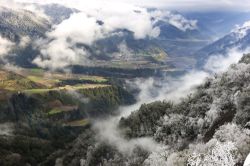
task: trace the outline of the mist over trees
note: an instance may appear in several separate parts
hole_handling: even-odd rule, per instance
[[[152,153],[145,162],[149,165],[153,165],[158,162],[160,157],[164,162],[155,165],[184,165],[189,164],[190,166],[201,165],[228,165],[243,164],[244,160],[248,154],[250,147],[249,122],[250,118],[249,113],[249,93],[250,67],[249,60],[250,54],[243,57],[238,64],[231,65],[227,72],[217,74],[212,78],[208,78],[205,83],[199,86],[193,94],[185,98],[178,104],[174,104],[167,102],[156,102],[149,104],[143,105],[136,111],[126,118],[121,118],[120,125],[123,134],[127,137],[131,138],[147,136],[151,136],[166,148],[162,153]]]

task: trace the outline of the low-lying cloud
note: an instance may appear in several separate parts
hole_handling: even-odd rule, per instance
[[[249,11],[250,9],[250,4],[249,0],[237,0],[239,1],[231,0],[212,0],[208,1],[196,0],[119,0],[119,2],[125,3],[129,3],[134,5],[152,8],[152,7],[157,8],[164,8],[176,10],[181,10],[206,11],[212,11],[210,10],[217,11]],[[45,0],[41,1],[35,0],[16,0],[14,1],[21,2],[34,2],[47,3],[56,2],[72,4],[81,2],[81,0],[69,0],[71,1],[65,0]],[[103,0],[94,0],[86,2],[89,3],[95,4],[99,1],[103,2]],[[107,0],[104,2],[108,2],[113,3],[118,1],[116,0]]]
[[[162,21],[172,25],[183,31],[197,29],[197,20],[189,20],[182,16],[181,14],[159,9],[150,10],[145,7],[139,7],[142,5],[136,5],[132,3],[112,1],[102,1],[98,0],[88,1],[82,1],[76,0],[70,1],[60,1],[56,0],[48,1],[18,0],[12,0],[8,2],[1,3],[1,6],[7,7],[11,6],[16,10],[21,9],[30,10],[38,15],[50,20],[49,16],[46,16],[42,8],[35,4],[37,3],[42,5],[55,3],[75,9],[75,12],[68,19],[64,20],[59,24],[54,26],[46,35],[46,39],[40,39],[34,43],[38,44],[35,47],[39,49],[40,53],[32,62],[42,68],[48,68],[52,70],[65,69],[67,66],[80,64],[81,65],[91,65],[89,58],[92,54],[85,47],[91,47],[96,41],[101,40],[114,35],[121,34],[125,31],[129,31],[135,40],[155,38],[159,36],[161,31],[157,24],[158,21]],[[123,47],[119,47],[124,51],[130,50]]]
[[[242,58],[243,54],[248,53],[250,52],[249,48],[246,49],[242,51],[237,48],[231,48],[233,49],[229,49],[225,54],[218,54],[210,56],[210,57],[207,61],[204,67],[205,70],[209,72],[215,73],[222,72],[226,71],[230,66],[232,64],[237,62]]]
[[[49,17],[44,14],[41,8],[32,3],[45,4],[57,3],[72,8],[77,9],[70,17],[59,24],[53,26],[52,30],[46,34],[46,39],[38,39],[36,47],[40,50],[40,54],[33,60],[33,63],[43,68],[48,68],[54,70],[59,69],[63,69],[68,66],[77,64],[84,65],[90,65],[89,57],[92,54],[87,50],[85,48],[93,45],[95,42],[117,34],[118,31],[120,35],[125,31],[129,31],[135,40],[148,38],[149,39],[158,37],[161,31],[157,24],[160,20],[172,25],[183,31],[197,29],[197,20],[188,20],[180,14],[164,10],[150,10],[144,7],[138,7],[141,5],[136,5],[132,3],[107,1],[104,2],[99,0],[90,1],[80,1],[76,0],[69,3],[68,1],[58,1],[12,1],[3,3],[2,5],[8,7],[12,3],[15,9],[26,9],[36,13],[40,16],[46,17],[49,21]],[[14,3],[16,2],[26,2],[24,3]],[[122,46],[122,51],[124,51]]]
[[[0,36],[0,58],[3,60],[5,56],[7,56],[9,52],[10,52],[14,45],[14,43],[5,38],[4,38]]]
[[[87,15],[83,13],[74,13],[69,19],[65,20],[60,24],[55,26],[53,31],[47,33],[48,39],[44,40],[37,41],[37,47],[40,49],[41,55],[35,58],[33,62],[34,63],[41,67],[46,68],[54,69],[63,68],[71,64],[75,64],[88,63],[88,52],[82,47],[77,47],[78,43],[89,45],[95,40],[101,38],[102,35],[99,27],[96,23],[96,19],[87,17]]]
[[[100,141],[104,141],[115,146],[121,152],[127,155],[132,154],[134,148],[139,147],[151,152],[152,151],[159,151],[157,150],[161,148],[161,146],[153,140],[154,139],[149,137],[137,138],[128,140],[123,137],[117,128],[120,118],[120,116],[116,116],[118,117],[113,117],[107,120],[106,120],[95,122],[94,127],[98,132],[97,137]]]
[[[39,43],[41,51],[41,55],[36,58],[33,62],[39,66],[45,68],[49,68],[53,69],[62,68],[72,64],[92,64],[88,59],[90,53],[83,47],[79,47],[79,43],[88,46],[92,45],[97,41],[109,37],[116,34],[115,31],[120,31],[121,35],[123,30],[131,31],[135,40],[139,39],[152,38],[158,37],[160,33],[160,28],[155,24],[161,20],[174,26],[183,31],[196,29],[197,20],[188,20],[179,14],[175,14],[170,12],[157,10],[155,11],[149,11],[145,8],[116,3],[117,7],[106,5],[99,9],[93,8],[78,8],[82,11],[72,14],[71,17],[65,20],[58,25],[55,25],[52,32],[47,33],[48,40],[47,38],[45,43]],[[130,49],[125,49],[126,53]],[[124,51],[124,47],[120,48]]]
[[[234,49],[229,51],[226,56],[222,57],[222,55],[218,56],[214,56],[210,58],[206,66],[206,71],[197,71],[193,70],[184,75],[180,77],[167,77],[162,80],[157,80],[152,78],[146,79],[138,79],[132,82],[127,82],[133,87],[137,87],[141,90],[137,98],[137,103],[133,105],[122,107],[119,108],[120,113],[118,116],[102,121],[95,123],[95,127],[99,132],[99,137],[102,141],[106,141],[117,147],[121,152],[128,153],[132,151],[135,146],[139,146],[146,149],[153,154],[157,154],[161,152],[167,146],[156,143],[153,139],[149,137],[132,139],[128,140],[122,136],[117,128],[119,121],[121,117],[126,117],[130,115],[132,111],[138,110],[143,103],[148,103],[159,100],[165,100],[172,101],[176,103],[180,102],[182,98],[195,91],[197,86],[203,83],[208,77],[213,75],[215,71],[216,72],[222,72],[228,69],[229,66],[234,63],[237,63],[242,56],[244,52]],[[220,59],[220,67],[216,67],[209,65],[217,63],[219,57]]]

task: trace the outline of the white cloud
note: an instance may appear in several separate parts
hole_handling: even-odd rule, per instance
[[[18,45],[20,46],[18,47],[25,48],[31,41],[31,39],[27,36],[22,36]]]
[[[79,64],[84,63],[84,64],[88,63],[87,59],[88,55],[88,52],[82,48],[76,46],[76,44],[80,43],[88,45],[92,45],[92,42],[103,37],[100,26],[97,25],[96,21],[93,17],[89,17],[84,13],[76,13],[72,15],[69,19],[65,20],[60,24],[55,26],[53,31],[46,34],[50,41],[44,40],[46,41],[38,41],[37,45],[41,51],[41,55],[34,59],[33,63],[34,63],[41,67],[46,68],[54,69],[63,68],[71,64]]]
[[[71,64],[86,63],[86,61],[85,57],[87,56],[87,52],[67,43],[66,39],[56,39],[51,42],[46,44],[41,45],[41,55],[37,57],[33,60],[33,63],[38,65],[39,66],[44,68],[48,68],[52,70],[61,69]]]
[[[118,43],[117,49],[118,47],[118,52],[113,53],[112,55],[114,58],[121,57],[126,57],[128,59],[132,56],[134,55],[134,51],[128,47],[126,41],[122,41],[119,45]]]
[[[13,43],[7,39],[0,36],[0,57],[3,58],[6,56],[7,56],[7,55],[12,48],[13,48],[14,44],[15,43]]]
[[[99,30],[103,33],[109,33],[115,30],[120,29],[126,29],[134,33],[134,38],[139,39],[147,37],[154,37],[158,36],[159,32],[159,29],[153,27],[153,24],[151,20],[151,16],[147,11],[145,8],[142,8],[131,5],[119,3],[116,3],[111,6],[109,5],[105,5],[99,8],[99,5],[89,8],[85,6],[82,7],[80,6],[77,8],[83,12],[81,13],[76,14],[69,19],[69,22],[74,21],[74,23],[79,22],[83,22],[81,21],[88,19],[92,19],[93,26],[97,26],[96,21],[102,21],[104,24],[101,26],[99,26]],[[84,26],[82,26],[78,27],[77,32],[85,31],[83,30],[88,26],[88,23],[85,23]],[[77,28],[73,25],[69,28]],[[65,24],[61,24],[62,27],[64,27],[66,23],[65,21]],[[140,11],[139,13],[134,11]]]
[[[94,129],[98,130],[97,139],[107,142],[117,147],[119,151],[125,154],[131,154],[135,148],[139,146],[140,147],[148,151],[157,151],[162,148],[161,147],[160,144],[156,143],[151,137],[145,137],[132,139],[128,140],[123,137],[120,132],[117,128],[120,118],[120,116],[116,116],[118,117],[113,117],[106,120],[96,121],[94,124]]]
[[[96,41],[106,37],[112,34],[113,31],[126,29],[126,30],[132,31],[135,39],[140,39],[148,37],[155,37],[159,35],[160,31],[158,27],[154,27],[151,16],[146,9],[133,6],[129,5],[122,6],[124,7],[118,6],[115,8],[110,8],[110,6],[107,6],[100,9],[94,8],[89,9],[88,7],[82,8],[80,12],[72,14],[71,17],[65,20],[61,23],[53,28],[54,30],[46,34],[49,40],[40,42],[39,43],[41,51],[41,55],[36,58],[33,62],[41,67],[54,69],[63,68],[71,64],[85,64],[90,62],[87,60],[88,56],[88,52],[85,50],[76,46],[76,44],[80,44],[91,45]],[[102,22],[103,24],[97,23]],[[135,12],[135,10],[140,12]]]
[[[224,55],[221,54],[213,55],[208,59],[204,67],[204,69],[210,72],[216,73],[221,72],[223,72],[227,70],[231,64],[236,63],[240,60],[244,53],[248,53],[249,51],[249,49],[243,50],[245,51],[240,51],[236,48],[231,48],[233,49],[228,50],[226,54]]]
[[[47,34],[48,39],[45,41],[39,42],[39,46],[41,54],[32,62],[39,66],[45,68],[55,69],[64,68],[69,65],[76,64],[84,64],[91,63],[88,61],[89,53],[82,48],[77,47],[76,44],[82,44],[90,46],[96,41],[109,36],[116,31],[127,30],[133,33],[133,37],[136,39],[152,38],[157,37],[160,33],[160,28],[154,25],[158,19],[169,23],[183,31],[196,29],[196,20],[188,20],[179,14],[175,14],[170,12],[165,12],[159,11],[149,12],[148,10],[140,5],[126,2],[108,1],[95,0],[91,1],[78,1],[80,0],[64,1],[55,0],[49,1],[18,0],[8,2],[16,8],[22,8],[30,10],[37,13],[41,16],[43,15],[43,11],[42,11],[32,4],[27,4],[13,3],[16,2],[25,2],[46,4],[49,3],[58,3],[70,7],[78,9],[80,12],[72,14],[69,18],[65,20],[58,25],[54,26],[52,31]],[[2,4],[8,7],[8,3],[6,2]],[[153,16],[156,20],[152,19]]]
[[[133,5],[144,7],[148,7],[165,8],[177,10],[197,10],[195,11],[214,10],[220,11],[227,10],[249,11],[250,11],[250,1],[248,0],[211,0],[207,1],[201,0],[119,0],[120,3],[132,4]],[[26,2],[47,3],[51,3],[53,2],[66,4],[70,5],[77,4],[77,5],[84,4],[88,6],[95,6],[99,3],[100,5],[100,2],[105,3],[115,3],[118,1],[116,0],[93,0],[89,1],[75,0],[69,0],[71,1],[65,0],[16,0],[14,1],[21,2]]]
[[[236,26],[232,31],[236,36],[237,34],[238,40],[239,40],[245,37],[248,33],[250,29],[250,21],[245,22],[242,26],[236,25]]]
[[[85,13],[81,12],[82,13],[74,13],[69,19],[65,20],[60,24],[56,26],[54,31],[50,32],[47,36],[50,38],[55,39],[65,39],[72,43],[81,43],[89,45],[91,45],[93,41],[94,41],[103,37],[103,35],[101,31],[101,27],[96,23],[96,19],[92,17],[88,17]]]
[[[174,26],[183,31],[190,30],[198,29],[197,28],[197,20],[189,20],[182,16],[183,15],[173,13],[173,12],[168,11],[164,10],[156,10],[152,12],[151,11],[151,15],[157,19],[157,20],[161,20],[166,22]]]
[[[161,151],[168,147],[161,144],[155,142],[149,137],[144,137],[135,139],[125,140],[117,128],[120,117],[126,117],[130,115],[132,111],[138,110],[142,103],[148,103],[159,100],[170,100],[178,103],[182,97],[185,97],[195,91],[195,87],[203,83],[205,79],[211,75],[211,73],[204,71],[191,71],[185,75],[178,78],[166,78],[163,80],[158,81],[152,78],[146,79],[138,79],[134,82],[127,82],[130,83],[132,87],[137,87],[141,90],[137,98],[137,103],[133,105],[121,107],[119,108],[120,113],[115,117],[109,118],[105,120],[101,121],[95,123],[95,127],[99,132],[98,138],[102,140],[106,141],[114,145],[122,152],[130,153],[135,146],[140,146],[144,148],[150,152],[152,152],[145,164],[152,164],[161,165],[167,159],[162,157],[164,154],[161,153]],[[223,58],[220,60],[221,68],[213,68],[208,66],[208,69],[213,69],[214,72],[219,71],[223,71],[227,69],[232,63],[237,63],[242,52],[238,52],[236,51],[229,51],[228,56]],[[175,162],[185,163],[186,158],[183,158],[184,154],[179,156],[179,153],[174,153],[172,152],[168,154],[167,165],[176,165]],[[189,152],[194,152],[194,148],[199,149],[199,143],[197,146],[190,149]],[[208,118],[212,116],[216,112],[209,112]],[[211,59],[212,64],[217,62],[217,59]],[[206,147],[210,146],[213,141],[205,145]],[[231,58],[236,55],[237,53],[237,58]],[[156,160],[152,159],[151,157],[156,158]],[[227,137],[232,139],[234,137]],[[205,150],[204,146],[202,150]]]

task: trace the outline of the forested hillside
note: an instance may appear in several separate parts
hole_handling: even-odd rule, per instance
[[[168,147],[165,153],[167,161],[164,161],[170,165],[186,165],[188,157],[195,153],[205,154],[209,155],[211,149],[216,143],[224,144],[229,143],[233,143],[235,147],[234,153],[232,151],[234,161],[240,165],[242,164],[250,149],[250,134],[249,126],[250,116],[249,103],[250,63],[250,55],[248,54],[243,57],[238,64],[232,65],[228,71],[221,74],[217,74],[212,78],[208,78],[205,83],[199,86],[195,93],[185,98],[178,104],[174,104],[168,101],[158,102],[142,105],[139,110],[135,111],[129,117],[120,119],[120,127],[126,137],[130,138],[148,136],[152,136],[158,142]],[[204,165],[207,165],[205,160],[200,162]],[[149,162],[158,162],[156,158]],[[223,157],[222,160],[226,160],[227,155]]]

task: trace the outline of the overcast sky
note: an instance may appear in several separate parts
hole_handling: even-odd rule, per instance
[[[173,9],[178,10],[198,10],[204,11],[211,10],[215,10],[219,11],[224,10],[248,11],[250,11],[250,0],[14,0],[19,2],[21,1],[30,2],[49,3],[53,2],[66,3],[68,4],[73,3],[79,3],[90,4],[94,5],[99,3],[99,4],[104,2],[108,3],[109,2],[116,3],[118,2],[127,3],[139,6],[148,7],[156,7]],[[3,1],[11,1],[9,0],[0,0],[0,2]]]

